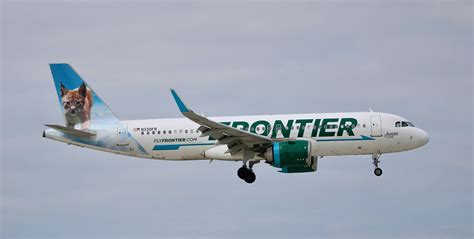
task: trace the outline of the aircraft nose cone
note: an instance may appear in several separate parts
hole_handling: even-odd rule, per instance
[[[429,139],[429,137],[428,133],[424,132],[426,131],[420,130],[419,137],[420,147],[423,146],[428,143]]]

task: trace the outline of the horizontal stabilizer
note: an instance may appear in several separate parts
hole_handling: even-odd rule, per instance
[[[90,132],[67,127],[59,125],[50,125],[46,124],[45,126],[69,135],[82,138],[89,138],[95,136],[96,136],[96,134]]]

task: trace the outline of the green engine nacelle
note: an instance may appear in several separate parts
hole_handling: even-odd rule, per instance
[[[272,165],[282,169],[280,172],[287,173],[291,173],[312,172],[316,171],[316,165],[315,158],[311,156],[311,142],[304,140],[293,140],[295,141],[280,142],[276,142],[273,144],[272,153],[273,158]]]

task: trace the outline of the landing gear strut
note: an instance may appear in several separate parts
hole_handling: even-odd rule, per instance
[[[253,165],[258,162],[249,161],[249,169],[245,164],[240,168],[238,169],[237,174],[239,178],[250,184],[256,181],[256,176],[252,169]]]
[[[377,176],[381,176],[382,174],[382,169],[378,167],[380,166],[378,165],[380,162],[379,157],[380,159],[381,154],[373,154],[372,157],[373,163],[375,167],[374,174]]]

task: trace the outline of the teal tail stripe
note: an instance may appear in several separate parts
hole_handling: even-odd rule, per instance
[[[374,140],[376,139],[367,136],[361,135],[361,138],[344,138],[338,139],[340,138],[330,139],[318,139],[317,142],[323,142],[340,141],[355,141],[370,140]]]
[[[179,144],[161,145],[155,145],[153,148],[153,150],[177,150],[181,147],[190,146],[207,146],[214,145],[214,143],[203,143],[199,144]]]

